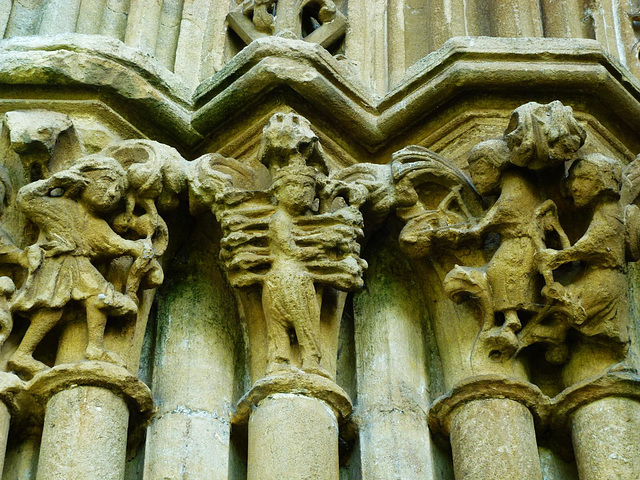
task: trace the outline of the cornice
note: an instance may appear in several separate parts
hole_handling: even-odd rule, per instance
[[[246,120],[261,102],[276,90],[287,99],[301,98],[310,106],[306,116],[322,118],[369,151],[374,151],[394,137],[411,129],[459,95],[470,92],[477,96],[499,94],[553,95],[557,99],[570,101],[580,97],[585,105],[606,105],[607,113],[629,129],[640,128],[640,83],[593,40],[579,39],[459,37],[450,40],[439,50],[425,57],[410,68],[400,85],[380,99],[356,80],[346,60],[338,60],[320,46],[301,41],[273,37],[256,40],[227,63],[223,69],[204,81],[192,92],[178,76],[159,66],[153,58],[112,39],[87,35],[70,34],[50,37],[21,37],[0,42],[0,87],[5,98],[43,98],[57,91],[55,98],[94,95],[151,137],[168,135],[185,150],[192,150],[206,137],[228,125]],[[27,85],[42,87],[36,92],[24,91]]]

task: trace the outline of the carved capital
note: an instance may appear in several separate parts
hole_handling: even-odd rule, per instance
[[[15,319],[30,323],[25,333],[13,339],[18,345],[8,360],[7,367],[27,380],[48,370],[52,365],[53,355],[33,354],[54,327],[64,325],[55,356],[57,364],[74,364],[83,360],[109,362],[127,367],[137,373],[141,342],[153,296],[152,290],[163,282],[163,272],[160,260],[168,245],[168,227],[161,214],[177,207],[181,193],[186,190],[186,161],[172,148],[147,140],[128,140],[114,144],[93,155],[81,155],[84,147],[78,143],[70,117],[54,112],[8,112],[5,117],[9,146],[23,158],[42,160],[37,170],[23,163],[25,176],[18,165],[12,164],[0,168],[2,203],[11,209],[11,229],[18,232],[19,247],[8,232],[0,228],[0,264],[5,277],[0,277],[0,345],[10,336]],[[120,327],[105,336],[106,325],[117,318]],[[14,184],[20,185],[26,180],[13,199]],[[69,139],[62,141],[62,134],[72,135],[74,142]]]
[[[572,109],[556,101],[546,105],[529,103],[515,110],[502,138],[486,140],[471,149],[468,159],[468,177],[447,160],[418,147],[412,147],[396,154],[394,176],[398,216],[406,223],[400,234],[400,245],[410,256],[428,263],[438,272],[445,292],[454,302],[469,307],[466,314],[475,316],[478,327],[471,356],[472,370],[477,373],[497,372],[516,361],[533,345],[544,345],[546,362],[563,365],[587,351],[601,351],[599,364],[584,376],[596,375],[624,359],[628,342],[627,327],[629,323],[628,290],[626,274],[627,262],[637,260],[638,210],[634,203],[638,195],[638,159],[626,167],[617,160],[600,154],[581,152],[587,133],[573,116]],[[579,347],[567,344],[567,335],[572,331],[577,335]],[[565,372],[564,381],[570,384],[580,378]]]
[[[254,379],[278,373],[302,371],[330,378],[334,377],[337,332],[346,292],[361,288],[366,262],[360,258],[359,240],[363,237],[363,216],[353,199],[358,189],[357,185],[334,177],[317,137],[306,119],[296,114],[275,114],[264,129],[258,155],[263,169],[252,172],[235,160],[208,155],[196,161],[191,170],[190,191],[193,205],[207,204],[219,221],[223,233],[220,256],[231,285],[237,288],[249,327]]]

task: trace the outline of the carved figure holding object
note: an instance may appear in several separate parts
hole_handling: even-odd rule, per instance
[[[536,222],[536,209],[544,200],[536,183],[535,174],[527,169],[515,166],[510,161],[511,154],[504,140],[490,140],[479,143],[471,151],[469,157],[469,170],[474,186],[480,195],[487,196],[498,194],[496,201],[474,225],[466,229],[458,229],[457,236],[480,236],[490,233],[499,234],[499,246],[485,266],[480,268],[456,266],[445,278],[445,287],[450,291],[459,290],[459,284],[470,281],[479,284],[474,288],[479,294],[489,297],[484,302],[492,308],[485,308],[481,336],[485,338],[479,344],[494,352],[494,356],[502,355],[509,357],[517,350],[518,344],[516,334],[522,327],[522,316],[528,317],[538,309],[540,286],[537,282],[538,267],[535,262],[536,244],[534,238],[534,226]],[[474,270],[473,274],[467,270]]]
[[[152,261],[154,253],[151,244],[147,239],[135,241],[125,239],[116,233],[105,219],[120,204],[127,187],[126,174],[121,165],[112,158],[100,155],[93,155],[82,159],[69,169],[56,173],[47,179],[28,184],[18,192],[17,206],[40,230],[40,238],[36,244],[27,248],[40,257],[30,263],[28,276],[12,303],[12,311],[30,319],[30,324],[18,348],[9,361],[8,368],[30,377],[48,367],[33,358],[33,352],[44,337],[60,320],[66,307],[73,301],[83,305],[86,315],[88,339],[85,355],[87,359],[123,363],[116,354],[105,349],[103,342],[104,330],[109,315],[136,315],[137,303],[131,296],[118,292],[93,263],[127,255]]]
[[[577,208],[587,208],[590,212],[590,221],[586,231],[574,244],[560,250],[547,248],[539,253],[540,261],[550,271],[572,262],[579,262],[577,275],[564,286],[556,281],[542,292],[547,296],[563,296],[572,304],[580,307],[584,311],[580,317],[568,311],[568,322],[564,330],[572,327],[588,337],[594,337],[615,344],[622,355],[628,340],[628,308],[626,270],[626,241],[625,208],[620,199],[622,180],[622,165],[616,161],[601,154],[591,154],[577,159],[570,168],[567,181],[567,190]]]
[[[327,377],[332,375],[321,365],[322,349],[320,334],[321,306],[325,289],[353,290],[362,286],[362,276],[366,263],[359,256],[359,240],[363,234],[363,218],[358,209],[346,202],[355,195],[356,187],[338,179],[329,180],[328,166],[317,137],[306,119],[297,114],[274,114],[264,129],[258,157],[269,173],[264,183],[256,172],[250,172],[235,160],[212,156],[196,161],[189,180],[191,205],[207,204],[215,214],[223,231],[220,256],[225,264],[227,277],[233,287],[245,289],[261,288],[262,316],[265,322],[267,355],[265,374],[271,374],[298,369]],[[300,365],[294,357],[294,344],[299,348]]]

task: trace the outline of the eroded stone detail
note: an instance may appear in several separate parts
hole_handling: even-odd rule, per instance
[[[234,287],[244,289],[261,288],[261,300],[267,337],[267,374],[297,368],[331,378],[333,374],[321,367],[322,347],[319,335],[323,289],[327,287],[349,292],[363,286],[362,275],[367,263],[359,257],[360,247],[358,243],[363,234],[363,218],[358,209],[346,202],[351,187],[347,183],[329,178],[329,168],[317,138],[307,120],[295,114],[275,114],[264,129],[259,158],[269,171],[267,183],[259,190],[258,181],[233,160],[216,157],[203,158],[196,167],[190,184],[192,196],[200,202],[209,205],[222,226],[221,256],[230,282]],[[296,365],[291,350],[293,343],[300,346],[300,364]],[[235,170],[236,180],[222,173],[225,167]]]
[[[313,43],[317,43],[327,48],[344,35],[347,27],[346,17],[337,8],[332,0],[237,0],[238,4],[227,17],[231,27],[240,38],[247,44],[259,38],[273,35],[293,39],[300,39]]]
[[[582,148],[587,134],[573,116],[572,110],[557,101],[546,105],[530,103],[516,109],[502,138],[483,141],[471,149],[468,159],[469,179],[446,159],[420,147],[410,147],[396,154],[392,164],[397,214],[405,223],[399,237],[400,245],[433,278],[440,281],[443,292],[466,309],[449,310],[462,328],[456,331],[468,340],[470,368],[448,393],[435,400],[429,412],[432,431],[451,435],[455,465],[467,465],[460,456],[480,433],[459,419],[481,412],[511,416],[508,424],[529,439],[527,458],[535,458],[534,423],[539,432],[548,428],[566,444],[571,431],[579,469],[597,479],[608,468],[630,478],[637,467],[634,462],[618,462],[589,454],[590,440],[620,442],[617,435],[599,428],[588,429],[594,412],[605,411],[614,417],[636,410],[639,378],[627,355],[630,321],[627,262],[638,260],[638,159],[625,166],[621,161]],[[545,370],[548,376],[552,367],[537,357],[541,354],[555,367],[559,385],[557,393],[541,392],[530,380]],[[496,458],[489,454],[477,472],[488,472]],[[536,465],[526,478],[543,478]],[[469,314],[476,318],[476,328],[464,320]],[[441,324],[449,319],[435,318]],[[440,349],[449,347],[446,339]]]
[[[32,181],[49,177],[54,166],[54,155],[59,154],[64,150],[64,154],[78,156],[82,155],[82,149],[75,135],[73,122],[68,115],[56,112],[44,110],[8,111],[4,117],[4,123],[9,131],[9,139],[10,147],[20,156],[27,181]],[[66,148],[59,148],[62,142],[67,143]],[[69,138],[64,139],[66,133]]]
[[[476,265],[467,258],[448,272],[444,280],[445,291],[457,302],[471,301],[478,309],[481,328],[473,357],[489,357],[496,361],[508,361],[524,348],[537,343],[547,344],[547,361],[560,364],[565,363],[570,353],[565,342],[567,332],[572,329],[617,351],[619,362],[624,357],[629,319],[625,270],[627,261],[634,260],[637,207],[625,207],[637,197],[634,182],[635,162],[624,171],[619,161],[597,154],[583,155],[578,152],[587,136],[566,106],[554,102],[547,105],[527,104],[515,111],[503,138],[482,142],[473,148],[469,157],[469,171],[476,191],[484,197],[496,196],[490,208],[477,218],[471,215],[472,206],[458,195],[461,186],[455,186],[437,209],[406,224],[401,234],[401,242],[409,252],[420,256],[467,247],[481,249],[484,241],[485,264]],[[563,226],[577,209],[586,209],[590,214],[590,222],[580,237],[576,225],[566,232]],[[574,161],[565,180],[563,167],[568,161]],[[573,201],[573,206],[563,199],[562,188]],[[455,215],[454,206],[464,215]]]
[[[79,304],[86,319],[88,341],[85,350],[86,359],[125,364],[117,353],[106,349],[102,340],[108,317],[137,317],[140,303],[139,291],[160,286],[163,279],[162,269],[157,260],[165,251],[168,240],[167,226],[158,213],[156,202],[160,207],[175,206],[176,189],[180,189],[179,174],[172,175],[170,165],[181,161],[177,152],[154,142],[130,141],[106,149],[99,154],[82,157],[70,167],[21,188],[16,199],[18,209],[39,228],[39,241],[27,247],[19,258],[28,271],[26,278],[11,301],[11,312],[29,319],[30,324],[18,348],[9,360],[8,367],[28,378],[49,367],[33,357],[33,352],[43,339],[60,321],[71,305]]]

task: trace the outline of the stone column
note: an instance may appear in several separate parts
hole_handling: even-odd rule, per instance
[[[0,372],[0,473],[3,471],[8,437],[12,416],[12,410],[15,410],[14,397],[22,391],[24,383],[14,374],[4,372]]]
[[[249,369],[254,385],[238,403],[233,421],[240,426],[248,426],[248,478],[252,480],[279,479],[295,480],[316,479],[337,480],[339,476],[338,449],[338,427],[350,414],[352,407],[349,397],[335,382],[338,332],[347,292],[361,288],[366,264],[359,256],[364,221],[360,211],[341,195],[357,186],[346,181],[329,179],[330,167],[308,120],[296,114],[275,113],[265,127],[259,150],[259,160],[266,168],[264,179],[252,178],[236,159],[225,159],[225,170],[235,173],[220,175],[219,158],[206,155],[195,161],[189,182],[192,211],[203,205],[215,214],[222,231],[220,255],[230,284],[237,290],[246,327],[249,350]],[[211,186],[226,182],[224,193],[211,196]],[[334,182],[333,193],[320,186],[326,181]]]
[[[47,402],[38,470],[37,480],[50,480],[78,478],[93,478],[105,480],[120,480],[124,477],[127,431],[129,416],[127,405],[122,398],[105,388],[92,386],[79,386],[67,389],[53,395]]]
[[[640,443],[640,403],[633,399],[617,397],[611,397],[598,400],[582,407],[574,413],[572,421],[572,437],[578,470],[581,480],[594,480],[606,478],[640,478],[640,460],[637,453]]]
[[[515,480],[543,480],[536,442],[534,422],[542,425],[547,414],[548,400],[534,385],[516,381],[494,375],[487,375],[470,379],[459,384],[448,394],[435,401],[430,412],[430,424],[432,431],[448,434],[451,442],[455,476],[456,480],[487,480],[499,478],[507,478]]]
[[[265,377],[257,382],[238,404],[234,422],[241,425],[248,424],[248,480],[303,480],[311,478],[319,480],[337,480],[339,476],[338,438],[339,426],[351,412],[351,402],[347,394],[331,380],[314,374],[292,372]]]
[[[637,454],[640,443],[640,379],[631,372],[614,372],[592,379],[587,380],[567,389],[556,398],[551,424],[555,431],[566,438],[570,436],[573,444],[580,480],[594,480],[606,478],[626,479],[640,478],[640,461]]]
[[[238,357],[241,341],[235,324],[238,320],[233,294],[224,286],[224,280],[216,264],[219,246],[209,240],[215,235],[204,225],[199,224],[187,245],[187,252],[179,252],[170,273],[172,280],[160,296],[158,312],[159,325],[155,347],[152,388],[158,410],[147,432],[144,478],[150,480],[166,478],[189,478],[215,480],[226,480],[230,467],[230,414],[234,399],[234,384],[237,380]]]
[[[79,479],[123,480],[128,436],[138,437],[139,432],[128,432],[130,415],[136,417],[132,423],[142,429],[153,413],[153,401],[148,387],[122,367],[104,362],[84,362],[77,364],[64,364],[38,374],[27,385],[25,390],[34,400],[34,404],[46,402],[43,433],[36,480]]]

